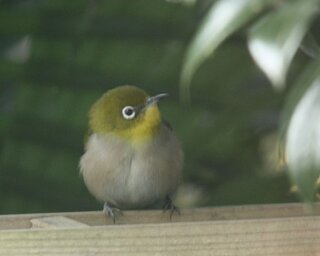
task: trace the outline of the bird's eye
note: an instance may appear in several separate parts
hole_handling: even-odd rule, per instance
[[[127,106],[122,109],[122,114],[125,119],[132,119],[134,118],[136,114],[135,109],[131,106]]]

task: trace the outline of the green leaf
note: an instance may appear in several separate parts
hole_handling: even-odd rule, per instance
[[[309,25],[317,10],[317,1],[307,0],[309,1],[290,1],[282,6],[280,9],[275,12],[269,14],[254,25],[249,34],[249,49],[255,61],[262,70],[265,73],[276,89],[282,89],[285,84],[285,80],[288,68],[304,36],[308,29]]]
[[[310,77],[303,76],[306,78],[304,87],[309,86],[305,93],[296,106],[288,126],[286,146],[286,153],[290,176],[294,184],[296,184],[303,199],[310,202],[314,200],[316,185],[316,181],[320,174],[320,62],[318,61],[317,65],[313,66],[312,71],[317,71]],[[309,69],[306,74],[312,75],[312,73]]]
[[[320,47],[316,39],[313,34],[309,33],[305,36],[305,37],[300,47],[303,52],[310,57],[315,59],[320,57]]]
[[[262,10],[266,3],[271,2],[266,0],[220,0],[215,2],[208,12],[197,33],[188,47],[181,75],[181,95],[184,100],[188,100],[189,96],[189,89],[192,78],[196,70],[203,61],[211,55],[218,46],[231,34],[241,27],[249,20]]]
[[[287,97],[286,98],[285,104],[282,111],[280,125],[280,132],[281,136],[284,136],[288,128],[291,116],[292,116],[295,109],[298,103],[306,92],[310,87],[310,86],[316,78],[320,73],[320,59],[314,61],[307,66],[302,75],[299,76],[299,78],[292,87]]]

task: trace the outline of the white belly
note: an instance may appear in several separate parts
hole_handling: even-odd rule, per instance
[[[147,206],[168,195],[174,192],[180,181],[183,158],[182,151],[179,143],[175,137],[164,127],[155,140],[147,142],[135,147],[131,146],[128,142],[112,136],[105,136],[94,134],[90,136],[85,153],[82,157],[80,161],[81,172],[83,175],[85,183],[89,190],[98,200],[110,203],[121,208],[137,208]]]

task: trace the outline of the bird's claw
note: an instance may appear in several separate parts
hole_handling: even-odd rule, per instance
[[[103,213],[107,215],[113,219],[113,223],[115,224],[116,218],[117,216],[122,215],[122,213],[120,209],[110,206],[108,203],[105,203],[103,209]]]
[[[173,201],[172,200],[168,195],[165,200],[166,200],[163,206],[163,210],[164,212],[169,211],[170,220],[171,220],[174,213],[175,212],[179,215],[180,215],[180,211],[178,207],[174,205]]]

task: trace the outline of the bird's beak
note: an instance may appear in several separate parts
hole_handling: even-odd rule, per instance
[[[161,93],[163,94],[160,94],[150,97],[146,100],[146,102],[144,106],[144,108],[147,108],[152,105],[158,102],[159,100],[168,96],[169,95],[165,93]]]

